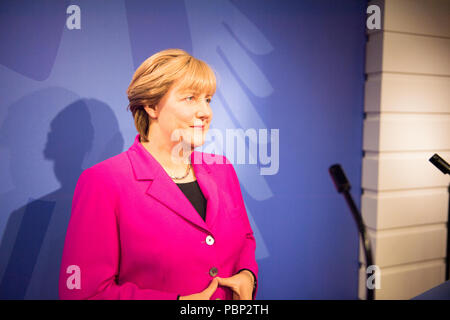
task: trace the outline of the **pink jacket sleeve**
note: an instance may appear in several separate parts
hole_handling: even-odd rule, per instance
[[[59,281],[59,293],[60,299],[137,299],[141,300],[152,299],[163,299],[168,300],[177,299],[177,293],[167,292],[139,288],[135,283],[126,283],[118,284],[116,278],[119,273],[120,246],[119,242],[118,219],[116,210],[117,190],[110,185],[99,171],[91,168],[86,170],[81,174],[76,186],[73,199],[71,216],[66,235],[65,243],[61,265]],[[77,281],[69,271],[74,269],[74,265],[79,271],[79,287],[74,285]]]
[[[246,234],[246,242],[239,259],[236,264],[235,269],[235,273],[242,269],[247,269],[252,271],[258,281],[258,267],[255,257],[256,243],[251,227],[246,210],[241,190],[239,181],[235,171],[231,163],[228,164],[229,168],[229,176],[231,177],[233,189],[233,199],[237,199],[238,203],[236,205],[241,209],[241,213],[244,224],[247,231]],[[253,299],[255,299],[258,287],[258,282],[257,280],[256,286],[253,292]],[[229,163],[228,159],[225,160]]]

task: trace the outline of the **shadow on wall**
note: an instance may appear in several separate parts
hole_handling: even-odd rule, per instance
[[[8,114],[0,129],[1,145],[9,151],[10,175],[14,188],[0,195],[1,213],[2,227],[3,234],[0,246],[0,299],[58,299],[58,287],[59,271],[66,231],[70,216],[73,193],[79,176],[83,169],[122,152],[124,143],[114,114],[110,107],[102,102],[94,99],[79,99],[67,105],[56,105],[62,100],[67,100],[68,92],[60,88],[51,88],[34,93],[19,100],[8,108]],[[54,166],[44,176],[39,170],[45,172],[49,159]],[[54,177],[61,187],[51,192],[55,183]],[[47,122],[41,120],[40,115],[49,118]],[[45,194],[44,196],[33,198],[33,194]]]

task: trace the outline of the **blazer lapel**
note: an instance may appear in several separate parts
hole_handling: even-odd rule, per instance
[[[220,200],[218,188],[217,184],[214,179],[210,169],[202,160],[202,152],[193,151],[191,155],[191,161],[196,177],[198,183],[201,190],[207,201],[206,218],[206,223],[211,230],[214,225],[215,220],[218,214],[220,205]]]
[[[217,186],[210,173],[210,169],[202,164],[196,164],[193,157],[197,158],[199,153],[195,151],[191,154],[191,162],[199,185],[207,201],[206,223],[200,216],[193,206],[173,180],[167,174],[159,163],[143,146],[140,142],[138,134],[133,145],[127,151],[135,176],[136,180],[151,180],[146,192],[146,194],[154,198],[188,221],[211,233],[211,227],[217,215],[219,206],[218,201],[219,200]]]

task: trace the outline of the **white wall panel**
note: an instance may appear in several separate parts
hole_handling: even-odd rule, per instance
[[[441,38],[392,32],[377,32],[369,35],[369,41],[367,42],[366,73],[391,72],[414,74],[422,74],[446,76],[450,75],[450,38]]]
[[[372,242],[375,262],[382,270],[381,289],[376,292],[376,299],[409,299],[442,283],[445,276],[445,258],[447,243],[448,197],[447,189],[450,182],[450,177],[444,175],[427,160],[436,152],[450,163],[450,0],[378,0],[368,2],[380,6],[382,17],[382,30],[367,31],[366,56],[365,113],[363,140],[362,186],[363,190],[361,209]],[[360,269],[360,298],[365,297],[365,269]],[[360,246],[360,262],[365,260]]]
[[[447,233],[446,224],[436,224],[414,227],[374,231],[368,229],[368,233],[371,240],[373,255],[373,262],[381,268],[410,263],[419,262],[446,257],[446,235]],[[360,246],[360,262],[366,263],[362,250],[362,246]]]
[[[366,82],[365,87],[365,112],[389,112],[404,113],[408,112],[417,113],[445,113],[450,114],[450,77],[406,74],[384,73],[370,76]]]
[[[366,225],[370,228],[379,230],[438,223],[446,223],[448,218],[447,212],[449,197],[448,192],[446,188],[439,188],[437,189],[425,189],[389,192],[376,192],[365,191],[362,197],[361,207],[362,215]]]
[[[442,114],[382,114],[379,116],[371,117],[367,117],[364,122],[363,143],[363,149],[370,151],[407,151],[430,150],[436,151],[446,150],[450,150],[450,115]]]
[[[367,43],[366,44],[366,59],[365,70],[367,74],[380,73],[383,69],[383,41],[384,39],[383,32],[377,31],[369,34]]]
[[[438,260],[399,266],[388,268],[381,268],[381,274],[380,289],[375,291],[375,297],[377,300],[396,299],[410,299],[444,282],[445,280],[445,264],[443,258]],[[359,299],[365,299],[366,293],[366,281],[365,266],[361,266],[359,276]]]
[[[373,154],[367,153],[363,159],[362,168],[362,187],[365,189],[383,191],[407,189],[434,188],[439,187],[447,187],[450,182],[450,175],[444,175],[427,160],[435,153],[431,152],[413,152],[391,153],[385,153]],[[450,159],[450,152],[439,152],[440,156],[447,160]]]
[[[415,73],[419,73],[437,75],[450,75],[450,39],[446,38],[438,38],[397,33],[385,32],[383,44],[383,71],[394,72]]]
[[[449,37],[450,37],[450,18],[449,14],[450,8],[450,1],[446,0],[389,0],[384,3],[385,8],[384,13],[384,28],[385,30],[406,32],[420,34]]]

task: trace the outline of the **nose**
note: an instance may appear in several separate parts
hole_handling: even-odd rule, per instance
[[[212,117],[212,110],[209,104],[205,101],[199,103],[199,108],[196,113],[196,116],[201,119],[203,120],[208,119]]]

